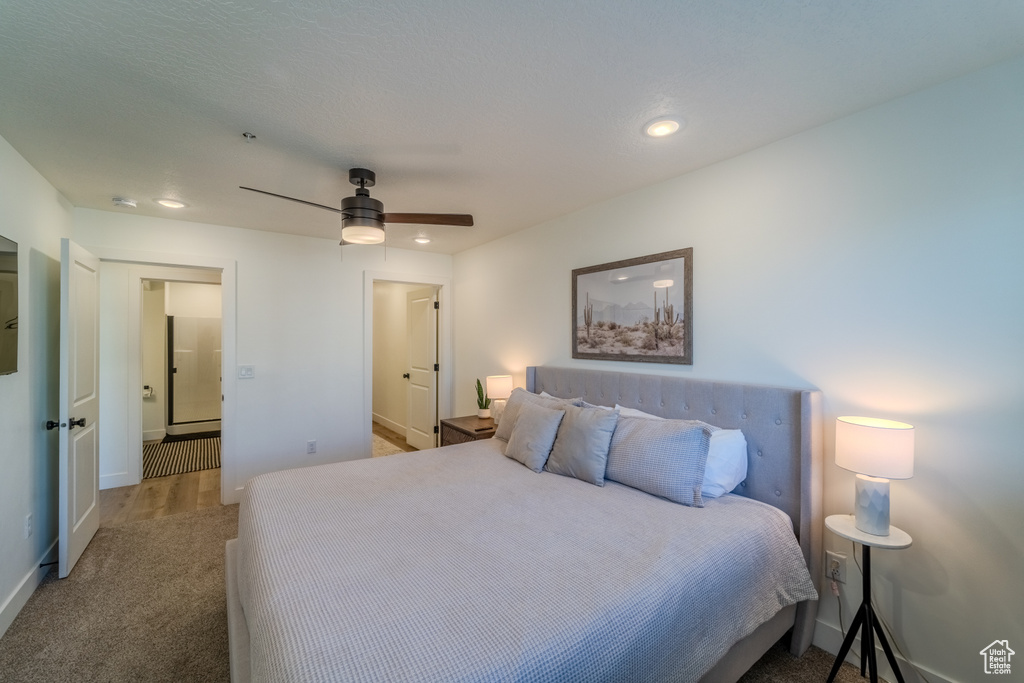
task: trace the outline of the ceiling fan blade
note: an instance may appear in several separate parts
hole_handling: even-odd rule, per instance
[[[473,226],[474,224],[472,215],[462,214],[441,214],[419,213],[387,213],[383,214],[383,223],[405,223],[430,225]]]
[[[345,213],[341,209],[315,203],[274,193],[247,187],[239,186],[242,189],[259,193],[287,200],[326,210],[341,214]]]

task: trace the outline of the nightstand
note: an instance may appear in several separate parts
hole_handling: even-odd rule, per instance
[[[496,429],[493,418],[479,418],[474,416],[461,417],[442,419],[440,425],[441,446],[470,442],[482,439],[491,438],[494,434]]]
[[[912,542],[911,535],[891,524],[889,536],[879,536],[866,533],[856,528],[854,515],[831,515],[825,519],[825,526],[837,535],[862,545],[863,580],[862,585],[863,599],[835,661],[826,683],[831,683],[835,678],[857,634],[861,629],[861,677],[865,675],[866,662],[870,672],[870,682],[877,683],[878,679],[874,637],[876,634],[898,683],[905,683],[891,648],[885,636],[871,603],[870,548],[875,547],[885,549],[900,549],[909,547]]]

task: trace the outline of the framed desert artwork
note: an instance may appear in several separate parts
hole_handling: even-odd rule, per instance
[[[573,358],[683,364],[692,365],[692,247],[647,256],[572,270],[572,280]]]

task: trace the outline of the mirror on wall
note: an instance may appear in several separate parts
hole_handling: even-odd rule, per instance
[[[0,375],[17,372],[18,314],[18,262],[17,243],[0,236]]]

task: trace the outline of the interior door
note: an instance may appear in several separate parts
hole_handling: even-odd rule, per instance
[[[434,431],[437,420],[437,328],[436,289],[431,287],[407,293],[407,324],[409,368],[408,397],[407,443],[418,449],[435,448],[437,436]]]
[[[66,578],[99,527],[98,473],[99,465],[99,259],[68,239],[62,239],[61,264],[60,377],[59,542],[58,570],[60,578]]]

